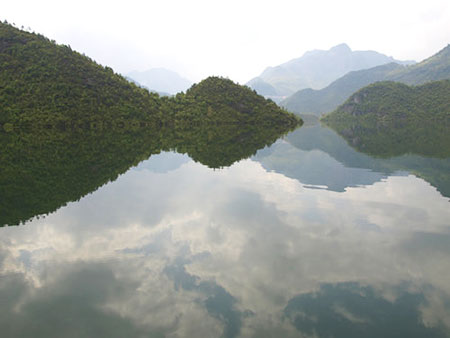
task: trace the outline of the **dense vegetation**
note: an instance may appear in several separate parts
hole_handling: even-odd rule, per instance
[[[437,157],[450,157],[450,80],[441,80],[414,87],[394,82],[379,82],[366,87],[353,94],[349,99],[334,112],[326,116],[323,121],[344,136],[352,145],[361,150],[376,156],[394,156],[406,153],[422,154]]]
[[[179,107],[176,115],[177,121],[181,123],[187,121],[190,123],[199,122],[215,123],[218,121],[228,123],[246,123],[262,125],[275,125],[280,124],[293,126],[300,122],[295,116],[281,109],[272,101],[264,98],[248,87],[238,85],[227,79],[214,77],[210,77],[198,84],[194,84],[185,94],[178,94],[175,99],[176,108]]]
[[[259,122],[289,125],[296,124],[298,120],[269,101],[267,101],[246,87],[237,85],[223,78],[210,78],[195,86],[184,95],[180,94],[175,98],[162,97],[130,82],[110,69],[97,64],[87,57],[71,50],[70,46],[58,45],[40,35],[19,30],[5,23],[0,23],[0,61],[2,68],[0,75],[0,99],[2,103],[0,114],[0,126],[9,129],[13,126],[51,127],[58,126],[66,128],[79,125],[95,127],[117,125],[122,126],[135,125],[163,125],[177,123],[178,117],[183,121],[193,118],[195,123],[216,118],[215,123],[237,122],[242,123],[255,123]],[[221,111],[221,115],[210,112]]]
[[[290,111],[297,113],[312,113],[319,114],[333,111],[348,98],[351,94],[369,84],[379,81],[394,81],[412,85],[416,85],[423,84],[430,81],[436,81],[450,78],[450,46],[449,46],[429,58],[417,64],[407,66],[407,67],[394,64],[389,64],[369,69],[351,72],[335,81],[326,88],[319,90],[306,89],[299,91],[281,102],[281,105],[285,107]]]
[[[65,125],[78,123],[93,124],[124,120],[124,122],[137,121],[154,123],[162,119],[164,111],[162,103],[157,95],[130,83],[107,67],[100,66],[87,57],[74,51],[68,46],[58,45],[39,35],[21,31],[7,24],[0,23],[0,62],[2,69],[0,76],[0,100],[2,104],[0,115],[0,124],[43,126]]]

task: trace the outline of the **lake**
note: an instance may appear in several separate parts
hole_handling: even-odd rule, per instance
[[[251,131],[235,132],[219,127],[215,134],[208,131],[171,135],[171,141],[140,131],[98,136],[94,134],[23,136],[0,135],[4,140],[3,159],[15,164],[2,169],[3,213],[2,224],[16,225],[0,228],[0,292],[2,337],[446,337],[450,336],[450,158],[408,153],[389,157],[366,153],[332,130],[318,124],[300,128],[276,140],[280,135],[261,135]]]

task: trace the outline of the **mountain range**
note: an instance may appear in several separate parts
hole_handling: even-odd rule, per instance
[[[341,104],[352,94],[365,86],[378,81],[394,81],[412,85],[417,85],[425,83],[429,81],[435,81],[450,78],[450,44],[436,54],[428,58],[417,64],[404,66],[396,63],[392,63],[367,69],[351,72],[336,80],[326,87],[320,90],[315,90],[310,88],[301,90],[279,103],[290,111],[297,113],[312,113],[318,115],[334,110]]]
[[[384,64],[393,62],[401,64],[411,64],[415,61],[400,61],[375,51],[352,51],[348,45],[344,44],[340,44],[326,51],[322,50],[315,50],[307,52],[301,57],[292,60],[275,67],[269,67],[264,70],[262,74],[248,82],[247,85],[256,90],[259,94],[271,97],[277,100],[283,97],[289,96],[299,90],[306,88],[320,89],[325,87],[335,80],[351,71],[370,68]]]

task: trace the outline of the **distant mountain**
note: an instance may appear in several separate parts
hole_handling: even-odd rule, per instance
[[[259,78],[255,78],[247,83],[248,86],[255,90],[259,94],[268,97],[274,97],[278,96],[278,93],[276,89],[271,85],[260,78],[258,77]]]
[[[411,65],[403,69],[398,69],[390,74],[386,79],[387,80],[400,82],[411,85],[416,85],[425,83],[431,81],[438,81],[450,78],[450,44],[436,54],[415,65]]]
[[[267,84],[273,87],[279,96],[288,96],[301,89],[308,88],[321,89],[328,85],[333,81],[351,71],[369,68],[388,63],[394,62],[404,64],[410,64],[414,61],[399,61],[375,51],[353,51],[345,44],[340,44],[327,51],[317,50],[307,52],[301,57],[290,61],[275,67],[269,67],[258,77],[253,79],[246,84],[258,91],[262,84]],[[260,95],[268,95],[264,91],[260,91]]]
[[[410,86],[396,82],[379,82],[365,87],[354,94],[342,105],[322,119],[328,125],[334,129],[356,148],[372,155],[387,157],[410,153],[444,158],[450,156],[450,80],[442,80],[424,84],[419,86]]]
[[[325,88],[319,90],[307,89],[301,90],[279,103],[291,112],[300,113],[311,113],[318,114],[329,112],[335,109],[347,99],[351,94],[369,84],[379,81],[396,81],[408,84],[422,84],[428,81],[435,81],[450,78],[450,45],[436,54],[417,64],[407,66],[403,66],[393,63],[368,69],[351,72],[338,79]]]
[[[384,80],[388,74],[397,69],[403,69],[403,66],[396,63],[387,64],[368,69],[350,72],[332,83],[324,89],[318,90],[314,90],[310,88],[301,90],[292,95],[280,102],[280,105],[292,112],[299,113],[311,113],[319,115],[323,112],[328,112],[334,110],[337,106],[345,101],[352,93],[365,86],[374,82]]]
[[[182,77],[177,73],[173,71],[163,68],[153,68],[146,71],[134,71],[127,74],[127,76],[139,84],[146,87],[151,91],[166,93],[172,95],[177,93],[186,91],[192,84],[192,82]]]
[[[149,92],[158,94],[160,96],[171,96],[173,95],[166,92],[163,92],[151,89],[146,86],[141,84],[133,79],[127,76],[124,76],[125,79],[132,83],[133,83],[138,86],[142,88],[144,88],[148,90]]]

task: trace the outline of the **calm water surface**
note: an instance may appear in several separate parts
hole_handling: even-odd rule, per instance
[[[3,337],[444,337],[450,336],[450,248],[449,159],[428,159],[422,156],[408,155],[387,159],[371,157],[355,150],[333,131],[319,126],[301,128],[249,158],[222,169],[211,169],[184,154],[165,152],[151,156],[106,185],[44,217],[35,217],[21,225],[0,228],[0,327]]]

